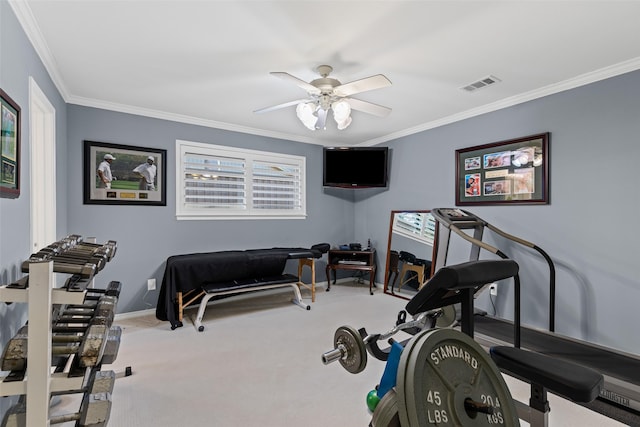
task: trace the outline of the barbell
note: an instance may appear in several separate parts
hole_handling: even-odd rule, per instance
[[[382,397],[373,414],[372,427],[421,427],[429,425],[448,426],[472,425],[476,426],[503,425],[519,425],[516,409],[510,393],[497,367],[480,345],[463,333],[453,329],[425,329],[413,336],[405,345],[401,354],[396,377],[396,385]],[[325,364],[338,360],[349,373],[357,373],[363,370],[366,363],[365,344],[370,335],[363,339],[355,329],[347,326],[340,326],[334,335],[335,349],[323,354],[322,359]]]

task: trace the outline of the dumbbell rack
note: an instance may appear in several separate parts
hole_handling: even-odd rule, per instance
[[[53,260],[29,263],[28,287],[24,289],[11,288],[6,286],[0,286],[0,302],[28,303],[28,317],[29,321],[28,334],[27,371],[23,381],[4,381],[7,376],[0,375],[0,396],[26,395],[26,426],[50,426],[49,413],[51,393],[82,389],[85,380],[84,376],[69,376],[65,373],[52,372],[52,314],[54,305],[83,304],[88,291],[70,292],[63,288],[57,288],[53,268]]]

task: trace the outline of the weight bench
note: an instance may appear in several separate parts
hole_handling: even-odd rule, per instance
[[[550,410],[547,394],[548,390],[571,401],[579,403],[589,403],[597,398],[604,383],[603,375],[591,369],[574,363],[518,348],[505,346],[496,346],[489,349],[491,357],[501,371],[531,384],[531,396],[528,405],[514,400],[519,417],[528,422],[532,426],[548,426],[548,418]]]
[[[235,280],[225,283],[211,283],[203,285],[202,288],[205,294],[201,300],[195,322],[195,326],[199,332],[203,332],[204,328],[202,321],[206,307],[210,299],[217,296],[250,292],[260,290],[273,289],[291,286],[294,293],[294,297],[292,302],[307,310],[311,309],[310,305],[303,302],[298,285],[298,277],[290,274],[283,274],[283,275],[254,279]]]
[[[461,331],[473,338],[474,294],[489,283],[513,277],[515,286],[514,347],[496,346],[489,350],[492,359],[501,370],[506,373],[531,384],[531,397],[528,405],[514,400],[519,417],[535,427],[544,427],[548,425],[549,404],[547,398],[547,390],[578,403],[588,403],[597,398],[604,383],[603,375],[592,369],[564,360],[526,350],[520,349],[520,284],[518,275],[519,265],[514,260],[479,260],[441,268],[434,275],[406,306],[407,313],[414,315],[450,304],[461,303]]]

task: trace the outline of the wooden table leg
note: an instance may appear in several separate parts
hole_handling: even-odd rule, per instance
[[[370,281],[369,285],[370,295],[373,295],[373,289],[375,277],[375,266],[373,266],[370,271]]]
[[[298,284],[297,282],[298,287],[302,286],[306,288],[311,290],[312,298],[312,303],[315,302],[315,260],[311,258],[307,258],[303,259],[299,259],[298,272]],[[311,284],[310,286],[302,282],[302,275],[304,266],[310,267],[311,271]]]

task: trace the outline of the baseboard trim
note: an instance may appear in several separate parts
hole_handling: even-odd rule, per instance
[[[156,309],[154,308],[150,308],[152,309],[147,309],[136,311],[122,313],[118,313],[114,316],[114,320],[122,320],[140,317],[147,316],[151,314],[155,315]]]

